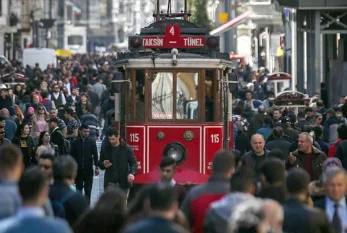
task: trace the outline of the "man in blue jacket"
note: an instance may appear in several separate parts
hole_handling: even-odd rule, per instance
[[[83,187],[86,196],[90,202],[91,193],[93,182],[93,162],[95,166],[95,175],[99,175],[99,168],[97,167],[98,161],[98,155],[96,143],[95,139],[89,137],[90,129],[88,125],[83,124],[80,128],[80,136],[71,143],[71,154],[75,159],[78,165],[78,169],[77,176],[75,181],[77,190],[82,191]]]
[[[326,121],[324,122],[323,135],[323,141],[324,141],[330,145],[336,143],[338,138],[337,129],[338,128],[340,123],[337,117],[336,118],[336,113],[333,109],[329,109],[326,113]]]
[[[19,233],[23,232],[30,233],[44,233],[48,232],[55,233],[72,233],[72,231],[68,225],[67,222],[60,219],[45,218],[44,210],[42,208],[48,196],[49,188],[43,173],[38,167],[34,167],[25,171],[19,182],[19,190],[23,200],[23,205],[15,216],[6,219],[0,222],[0,232],[9,233]]]

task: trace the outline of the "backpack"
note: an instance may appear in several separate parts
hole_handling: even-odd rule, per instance
[[[72,197],[75,193],[76,192],[71,191],[63,196],[60,200],[51,200],[51,204],[53,209],[54,215],[55,217],[59,217],[65,219],[66,219],[66,211],[64,205],[64,203]]]
[[[46,100],[48,101],[44,101],[44,100],[40,103],[43,104],[46,109],[46,111],[50,112],[51,100],[49,99]],[[43,103],[46,102],[45,104]]]

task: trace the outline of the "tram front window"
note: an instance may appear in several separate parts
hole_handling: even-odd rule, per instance
[[[198,78],[198,73],[185,73],[177,73],[176,92],[176,119],[198,119],[198,82],[199,76]]]
[[[174,92],[173,83],[173,73],[167,72],[159,72],[157,73],[153,73],[152,78],[151,89],[152,95],[151,93],[152,104],[151,109],[152,107],[152,119],[173,119],[173,90]]]

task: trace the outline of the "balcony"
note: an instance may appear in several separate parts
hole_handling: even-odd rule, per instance
[[[9,11],[8,6],[8,1],[1,1],[0,6],[0,27],[8,26],[9,24],[9,19],[8,15]]]
[[[283,6],[296,8],[301,9],[312,9],[310,10],[317,9],[340,9],[342,8],[347,9],[347,1],[345,0],[277,0],[279,4]]]
[[[249,0],[248,4],[251,6],[267,6],[272,4],[272,0]]]

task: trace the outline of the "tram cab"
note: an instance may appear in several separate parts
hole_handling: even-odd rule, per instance
[[[292,77],[290,74],[283,72],[275,72],[277,73],[273,73],[267,74],[266,78],[270,88],[270,91],[273,92],[275,97],[277,97],[279,93],[283,92],[284,91],[288,91],[292,90],[291,81],[292,83]]]
[[[159,170],[159,165],[163,156],[173,157],[178,165],[175,177],[176,182],[196,184],[206,182],[211,172],[211,167],[214,154],[222,148],[231,149],[233,145],[233,130],[231,110],[231,94],[228,80],[230,76],[232,62],[228,58],[228,54],[219,54],[219,37],[208,35],[206,29],[198,27],[188,21],[174,19],[176,20],[160,20],[141,30],[141,34],[129,37],[129,49],[132,53],[119,54],[114,64],[123,75],[113,82],[119,86],[119,92],[116,96],[115,117],[123,137],[133,150],[138,162],[138,174],[134,183],[154,183],[160,179]]]

